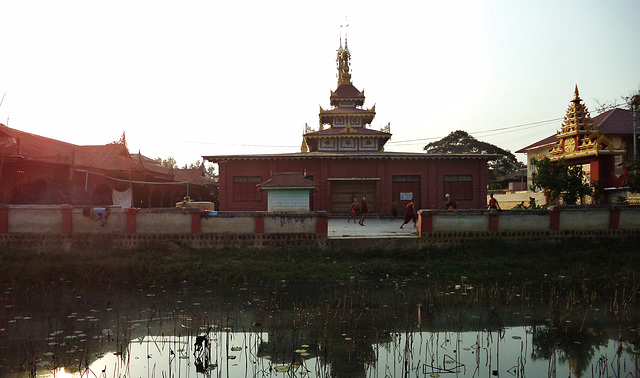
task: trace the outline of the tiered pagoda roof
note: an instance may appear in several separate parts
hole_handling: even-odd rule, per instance
[[[557,141],[550,150],[549,160],[570,159],[610,154],[624,154],[624,145],[618,151],[611,140],[600,133],[598,125],[594,123],[587,109],[579,95],[578,87],[576,85],[573,98],[566,112],[562,126],[556,135]]]
[[[364,92],[357,89],[351,82],[350,63],[350,53],[346,39],[344,49],[341,42],[337,52],[338,84],[337,89],[331,92],[330,99],[331,109],[324,109],[320,106],[319,119],[319,130],[314,130],[307,126],[303,139],[301,152],[314,152],[319,150],[319,146],[322,141],[333,147],[333,142],[326,142],[327,139],[339,140],[354,139],[363,139],[363,148],[370,147],[382,152],[384,144],[392,137],[388,126],[383,130],[378,131],[366,128],[373,120],[376,114],[375,105],[371,109],[362,108],[365,100]],[[362,152],[358,148],[353,152]],[[330,125],[326,130],[325,125]]]

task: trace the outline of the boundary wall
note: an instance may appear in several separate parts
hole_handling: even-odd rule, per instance
[[[510,240],[584,237],[640,236],[640,206],[593,205],[589,206],[556,206],[546,210],[458,210],[454,211],[440,210],[419,210],[418,227],[421,243],[455,243],[480,239],[495,238]]]
[[[418,248],[422,245],[461,243],[493,238],[508,241],[544,239],[616,237],[623,236],[640,237],[640,206],[604,205],[554,207],[548,210],[453,210],[419,210],[418,237],[378,237],[374,235],[344,239],[328,239],[328,217],[326,212],[202,212],[195,210],[183,211],[179,208],[133,209],[111,208],[104,224],[85,208],[75,208],[68,205],[56,206],[34,205],[0,205],[0,248],[29,249],[39,251],[103,251],[140,248],[150,246],[182,247],[198,249],[247,248],[326,248],[337,251],[364,252],[371,250],[390,250]]]
[[[283,212],[212,212],[175,208],[142,209],[111,207],[103,225],[101,218],[95,216],[91,208],[77,208],[67,205],[0,205],[0,247],[25,248],[39,250],[58,250],[62,251],[128,249],[158,245],[185,247],[197,249],[212,248],[276,248],[280,247],[321,248],[325,247],[328,231],[328,218],[326,212],[287,213]]]

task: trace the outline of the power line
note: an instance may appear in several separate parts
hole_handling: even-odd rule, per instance
[[[564,117],[540,121],[533,122],[511,126],[497,128],[486,130],[467,132],[471,134],[479,135],[484,137],[497,135],[515,132],[524,127],[538,127],[562,120]],[[188,143],[210,145],[235,146],[236,147],[258,147],[281,148],[296,148],[300,146],[288,145],[272,145],[250,144],[241,144],[197,141],[184,141]],[[401,145],[406,145],[419,144],[416,142],[422,142],[443,139],[442,135],[441,136],[433,137],[395,141],[389,141],[387,144],[396,146]],[[494,133],[492,134],[486,134],[488,133]]]

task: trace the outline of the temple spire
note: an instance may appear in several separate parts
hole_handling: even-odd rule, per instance
[[[578,84],[576,84],[574,92],[574,97],[572,101],[573,102],[580,102],[581,100],[579,96],[579,91],[577,85]]]
[[[343,49],[342,44],[342,34],[340,37],[340,45],[338,51],[337,57],[338,75],[338,86],[345,84],[351,84],[350,63],[350,53],[348,47],[347,35],[345,30],[345,44]],[[345,26],[345,28],[349,26],[345,22],[345,25],[341,25],[341,27]]]

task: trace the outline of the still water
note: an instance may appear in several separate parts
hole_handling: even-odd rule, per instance
[[[427,280],[327,283],[281,283],[255,286],[239,284],[217,287],[203,287],[188,283],[163,287],[86,287],[64,281],[33,287],[4,287],[0,296],[0,376],[83,377],[525,377],[640,377],[639,321],[640,312],[636,302],[637,289],[623,289],[600,282],[583,282],[573,285],[564,284],[560,278],[534,284],[503,287],[496,285],[476,286],[461,277],[460,282],[439,284]]]

